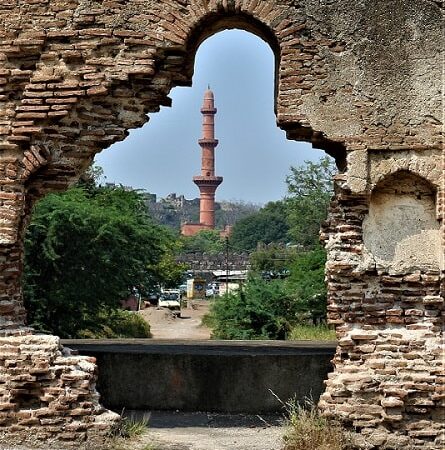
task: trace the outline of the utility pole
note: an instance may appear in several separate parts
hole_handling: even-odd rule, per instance
[[[225,255],[226,275],[226,295],[228,295],[229,287],[228,285],[229,281],[229,237],[227,236],[225,236]]]

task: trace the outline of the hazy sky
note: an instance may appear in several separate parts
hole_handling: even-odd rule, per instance
[[[216,138],[220,140],[215,152],[216,174],[224,177],[224,181],[216,193],[217,200],[240,200],[261,203],[282,198],[286,193],[285,177],[291,165],[299,165],[305,160],[314,160],[323,156],[323,152],[311,148],[310,144],[286,140],[285,133],[277,127],[273,109],[274,83],[274,56],[268,45],[257,37],[244,31],[232,30],[219,33],[206,40],[200,47],[197,53],[192,88],[176,88],[170,93],[173,103],[171,108],[163,107],[159,113],[150,115],[150,121],[142,128],[131,131],[128,138],[97,155],[96,161],[104,169],[106,181],[120,183],[149,191],[163,197],[173,192],[192,198],[199,197],[199,191],[192,181],[192,177],[200,173],[200,148],[197,141],[201,136],[201,117],[200,110],[204,92],[209,83],[215,95],[215,103],[218,110],[216,117]]]

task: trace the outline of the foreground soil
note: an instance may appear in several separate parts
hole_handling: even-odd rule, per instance
[[[175,317],[168,309],[164,308],[150,307],[141,311],[140,314],[150,325],[152,336],[155,339],[205,340],[210,339],[210,330],[201,324],[202,318],[209,310],[209,301],[204,300],[189,302],[188,307],[181,309],[181,317]]]
[[[163,412],[150,412],[130,411],[126,414],[135,418],[148,420],[148,431],[133,444],[132,449],[142,449],[146,446],[155,450],[280,450],[283,446],[282,436],[284,432],[283,419],[277,416],[244,415],[238,414],[234,415],[207,413]]]

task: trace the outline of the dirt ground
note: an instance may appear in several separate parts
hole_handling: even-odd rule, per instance
[[[142,419],[148,421],[147,431],[134,442],[128,446],[128,450],[181,450],[280,450],[283,446],[282,438],[285,430],[283,426],[283,418],[276,416],[244,415],[240,414],[220,414],[199,412],[139,411],[127,411],[125,415],[137,420]],[[153,339],[204,340],[210,339],[210,330],[201,323],[203,317],[209,310],[209,300],[191,301],[187,308],[181,309],[181,317],[174,317],[169,310],[164,308],[150,307],[140,312],[150,325]]]
[[[203,340],[210,339],[210,330],[201,324],[202,317],[209,311],[209,300],[195,300],[188,302],[187,308],[181,308],[181,317],[175,317],[168,309],[164,308],[150,307],[139,312],[143,318],[147,320],[150,326],[153,339],[169,339],[192,340]]]
[[[130,411],[126,414],[138,420],[143,419],[148,420],[148,431],[138,439],[138,444],[133,446],[134,450],[139,448],[143,449],[145,445],[151,444],[153,450],[280,450],[283,446],[282,436],[285,430],[282,418],[277,416],[244,415],[240,414],[231,415],[225,414],[203,413],[165,412],[156,411],[152,412]]]
[[[125,416],[137,421],[147,422],[147,429],[142,435],[128,440],[120,441],[115,445],[111,445],[110,450],[279,450],[283,449],[284,419],[279,416],[264,415],[222,414],[206,412],[160,411],[136,411],[126,410]],[[181,310],[181,317],[176,317],[166,308],[149,307],[139,312],[148,321],[154,339],[185,340],[210,340],[210,330],[201,323],[203,317],[209,310],[209,300],[195,300]],[[92,450],[89,446],[85,447],[79,445],[79,450]],[[14,447],[14,450],[31,450],[24,447]]]

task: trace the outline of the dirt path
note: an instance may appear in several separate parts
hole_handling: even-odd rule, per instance
[[[192,301],[188,307],[181,310],[181,317],[174,317],[168,309],[162,308],[151,307],[141,311],[140,313],[144,319],[146,319],[150,325],[152,335],[154,339],[170,339],[193,340],[203,340],[210,339],[210,330],[201,324],[202,318],[209,310],[209,302],[205,300],[201,301]]]
[[[140,443],[143,449],[144,444],[151,444],[153,449],[160,450],[280,450],[283,446],[282,438],[284,431],[282,419],[276,416],[261,416],[234,414],[235,415],[207,413],[162,412],[156,411],[152,412],[130,411],[126,414],[140,419],[144,416],[148,421],[148,431],[140,439]]]

